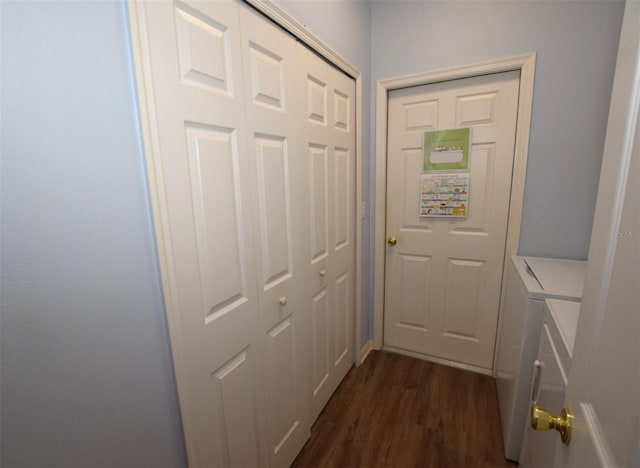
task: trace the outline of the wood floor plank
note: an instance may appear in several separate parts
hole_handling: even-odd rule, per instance
[[[360,367],[351,369],[318,418],[312,429],[311,437],[293,464],[294,467],[464,467],[499,467],[518,466],[504,458],[495,380],[490,377],[384,351],[373,351]]]

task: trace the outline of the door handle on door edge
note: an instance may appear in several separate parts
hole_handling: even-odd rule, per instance
[[[562,442],[566,445],[569,445],[571,440],[572,424],[573,415],[571,413],[567,408],[563,408],[561,412],[561,416],[555,416],[547,410],[533,403],[531,407],[531,425],[534,430],[543,431],[554,429],[560,433]]]
[[[389,237],[387,242],[389,246],[395,246],[397,243],[397,238],[395,237]]]

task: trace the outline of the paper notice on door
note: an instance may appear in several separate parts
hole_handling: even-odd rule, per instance
[[[469,189],[470,177],[470,173],[432,173],[422,175],[420,207],[420,216],[425,217],[466,217],[468,213]]]
[[[439,171],[467,170],[469,166],[469,152],[470,132],[470,128],[457,128],[459,129],[441,130],[424,132],[423,139],[423,172]]]

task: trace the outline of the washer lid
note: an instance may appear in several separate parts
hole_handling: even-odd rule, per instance
[[[582,296],[583,285],[586,268],[586,262],[558,259],[553,259],[530,257],[525,257],[524,260],[540,285],[544,291],[560,293],[579,298]]]

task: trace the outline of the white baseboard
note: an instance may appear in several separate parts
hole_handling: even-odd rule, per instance
[[[383,350],[415,358],[448,366],[489,376],[493,376],[491,369],[487,369],[472,365],[460,363],[446,359],[436,357],[402,349],[388,346],[383,346]]]
[[[359,358],[357,363],[357,366],[361,365],[365,360],[370,352],[373,348],[373,341],[369,339],[361,349],[359,354]]]

